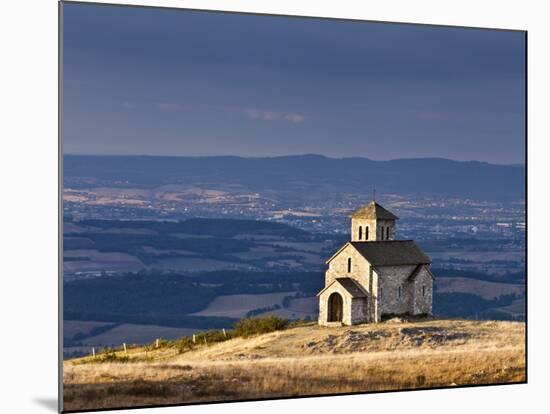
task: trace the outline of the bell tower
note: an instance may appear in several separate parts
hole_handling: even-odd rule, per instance
[[[379,241],[394,240],[396,233],[396,220],[399,218],[374,201],[371,201],[370,203],[351,214],[351,242],[366,242]]]

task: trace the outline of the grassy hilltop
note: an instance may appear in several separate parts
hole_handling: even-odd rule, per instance
[[[407,389],[474,384],[525,382],[525,324],[520,322],[448,320],[428,320],[408,322],[391,320],[385,323],[345,327],[320,327],[312,323],[258,335],[243,335],[227,339],[221,332],[196,337],[195,344],[188,338],[141,347],[107,351],[96,356],[64,361],[64,409],[68,410],[234,400],[292,396]]]

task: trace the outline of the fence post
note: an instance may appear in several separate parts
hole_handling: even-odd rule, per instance
[[[158,348],[159,346],[159,338],[156,339],[156,343],[155,347]]]
[[[123,345],[124,353],[127,354],[127,352],[126,343],[123,343]]]
[[[222,328],[223,334],[226,339],[227,337],[227,336],[225,328]]]
[[[192,339],[193,343],[194,345],[196,341],[196,337],[194,333]]]
[[[95,347],[92,347],[92,353],[94,359],[96,356],[95,351]]]

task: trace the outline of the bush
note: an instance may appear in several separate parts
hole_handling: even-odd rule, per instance
[[[170,342],[167,340],[162,338],[158,338],[158,347],[157,344],[157,339],[150,344],[149,346],[153,349],[157,349],[164,348],[168,346]]]
[[[275,305],[251,310],[246,313],[246,317],[251,318],[249,317],[254,317],[263,313],[265,313],[271,311],[280,309],[282,307],[278,304],[275,304]]]
[[[235,323],[234,328],[234,335],[246,338],[253,335],[262,334],[285,329],[288,325],[288,320],[272,315],[259,318],[245,318]]]
[[[235,335],[231,332],[226,332],[224,335],[224,332],[219,330],[215,330],[211,331],[200,332],[195,335],[197,345],[198,344],[209,344],[218,342],[222,342],[226,340],[230,339]]]
[[[114,349],[106,347],[98,356],[99,357],[90,360],[89,362],[94,363],[103,363],[107,362],[120,363],[125,363],[129,362],[129,358],[127,355],[119,356]]]
[[[183,353],[192,349],[193,347],[193,342],[191,338],[186,336],[183,336],[175,341],[175,345],[178,350],[179,353]]]
[[[195,343],[193,343],[192,336],[184,336],[171,342],[171,344],[177,348],[179,353],[183,353],[192,349],[196,346],[205,345],[221,342],[231,339],[235,335],[230,331],[224,332],[220,330],[213,330],[211,331],[199,332],[195,334]]]

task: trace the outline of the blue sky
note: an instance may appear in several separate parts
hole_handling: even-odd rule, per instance
[[[313,153],[334,157],[361,156],[376,159],[435,157],[503,163],[523,163],[525,154],[524,141],[524,34],[519,32],[296,18],[64,3],[64,153],[95,154],[214,155],[268,156]]]

